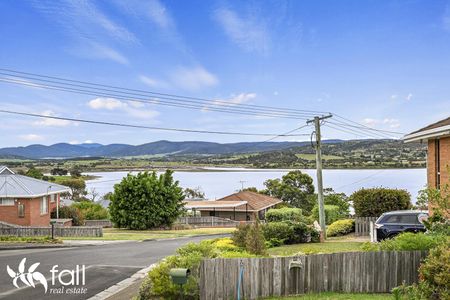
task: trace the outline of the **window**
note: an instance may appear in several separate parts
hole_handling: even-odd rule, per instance
[[[13,203],[15,203],[15,199],[11,198],[0,198],[0,206],[12,206],[16,205]]]
[[[418,215],[402,215],[400,219],[400,223],[405,224],[418,224],[419,222],[417,216]]]
[[[25,217],[25,208],[24,204],[19,204],[18,207],[18,217],[22,218]]]
[[[48,202],[47,197],[43,197],[41,200],[40,211],[41,214],[47,214],[48,212]]]
[[[50,202],[53,203],[55,202],[56,196],[55,194],[51,194],[50,197]]]

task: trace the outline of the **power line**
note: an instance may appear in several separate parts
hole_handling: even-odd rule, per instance
[[[209,100],[202,98],[198,98],[167,94],[124,88],[72,80],[62,78],[1,69],[0,70],[5,70],[10,73],[0,72],[1,75],[9,76],[9,78],[2,77],[3,82],[13,83],[44,88],[50,88],[74,92],[93,93],[102,93],[102,96],[108,96],[113,97],[122,96],[131,96],[142,100],[141,96],[150,97],[158,97],[150,103],[156,104],[168,102],[160,100],[168,100],[173,101],[167,103],[174,103],[185,105],[197,105],[193,108],[199,108],[205,110],[213,110],[219,108],[223,111],[224,109],[231,110],[238,110],[255,113],[255,112],[264,113],[276,114],[276,116],[304,117],[310,117],[313,113],[316,114],[321,112],[295,109],[281,108],[267,106],[255,105],[240,103],[232,103],[220,100]],[[31,76],[11,74],[12,73],[27,74]],[[118,93],[121,95],[113,94],[115,95],[107,94],[107,92],[112,93]],[[50,78],[56,80],[41,79],[43,78]],[[30,82],[29,79],[38,82]],[[18,81],[16,78],[23,79]]]
[[[265,112],[266,113],[232,108],[225,108],[207,107],[203,105],[184,104],[177,102],[161,100],[156,98],[152,100],[135,97],[125,97],[122,95],[106,93],[90,90],[86,90],[74,88],[69,88],[56,85],[50,85],[38,84],[11,79],[0,78],[0,82],[7,82],[26,86],[43,88],[47,89],[74,93],[99,97],[107,97],[121,100],[129,102],[135,102],[159,105],[192,109],[204,111],[208,110],[213,111],[245,115],[261,116],[275,118],[279,118],[296,119],[305,120],[305,117],[300,117],[283,113]]]
[[[14,111],[6,110],[0,110],[0,113],[19,115],[32,117],[71,121],[75,122],[88,123],[92,124],[113,126],[134,128],[155,130],[183,132],[196,133],[210,134],[229,135],[252,136],[273,136],[273,133],[254,133],[234,132],[218,131],[196,130],[192,129],[172,128],[158,127],[139,125],[120,123],[100,121],[91,120],[76,118],[72,118],[52,116],[39,114],[30,113]],[[301,134],[291,135],[285,134],[287,135],[278,135],[281,136],[306,136],[309,134]]]
[[[220,103],[224,105],[231,105],[229,102],[225,101],[196,97],[192,97],[158,92],[135,89],[126,88],[114,86],[75,80],[58,77],[20,71],[9,69],[0,68],[0,71],[4,71],[12,73],[12,74],[6,74],[4,75],[19,77],[14,74],[21,74],[30,75],[30,76],[47,78],[61,81],[77,83],[90,86],[96,86],[129,91],[134,92],[144,93],[158,96],[162,96],[174,98],[178,98],[195,100],[205,102],[211,102]],[[250,104],[240,103],[233,103],[232,105],[252,108],[258,107],[259,108],[270,109],[274,109],[279,111],[294,112],[314,114],[322,114],[327,112],[312,110],[304,110],[287,108],[283,108]]]
[[[385,130],[372,128],[368,127],[359,126],[347,124],[342,122],[338,121],[340,123],[331,122],[333,121],[328,121],[328,123],[329,123],[337,125],[344,125],[348,127],[356,128],[360,129],[364,129],[368,131],[381,132],[387,133],[400,135],[404,135],[405,133],[394,131]]]

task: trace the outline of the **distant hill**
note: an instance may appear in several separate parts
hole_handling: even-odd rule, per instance
[[[159,155],[159,156],[174,155],[213,155],[238,154],[262,152],[282,150],[294,147],[300,147],[309,144],[309,142],[268,142],[264,143],[258,142],[226,143],[225,144],[209,142],[195,141],[176,142],[166,141],[158,141],[140,145],[114,144],[107,145],[95,144],[80,144],[76,145],[65,143],[60,143],[48,146],[37,144],[21,147],[0,148],[0,156],[7,157],[17,157],[37,159],[50,158],[96,157],[119,157]],[[331,140],[324,143],[339,143],[339,140]]]

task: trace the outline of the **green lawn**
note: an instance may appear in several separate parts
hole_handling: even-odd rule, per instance
[[[205,228],[182,230],[131,230],[112,228],[103,228],[103,237],[65,237],[62,239],[69,240],[135,240],[158,239],[173,238],[191,236],[205,235],[214,234],[222,234],[234,232],[235,228]]]
[[[386,299],[392,300],[393,296],[389,294],[368,294],[360,293],[362,294],[352,293],[336,293],[326,292],[328,293],[309,294],[298,296],[289,297],[267,298],[273,300],[277,299],[296,300],[296,299],[303,300],[367,300],[382,300]]]
[[[350,241],[340,240],[328,240],[324,243],[305,243],[301,244],[285,245],[268,249],[268,253],[271,255],[280,256],[289,256],[294,255],[298,253],[307,254],[325,253],[346,252],[357,251],[361,251],[361,247],[363,242]]]

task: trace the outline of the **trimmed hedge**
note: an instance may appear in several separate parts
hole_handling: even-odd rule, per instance
[[[355,221],[352,219],[342,219],[344,220],[339,220],[334,222],[330,225],[327,228],[327,236],[331,237],[345,235],[355,231]]]
[[[385,212],[397,210],[406,210],[412,207],[410,194],[406,190],[379,188],[373,188],[369,189],[361,189],[355,192],[350,197],[351,202],[352,200],[356,216],[363,217],[378,217]]]
[[[266,213],[265,217],[267,222],[275,222],[290,221],[301,222],[305,219],[302,213],[302,210],[298,208],[294,208],[284,207],[283,208],[275,209],[271,209]]]

